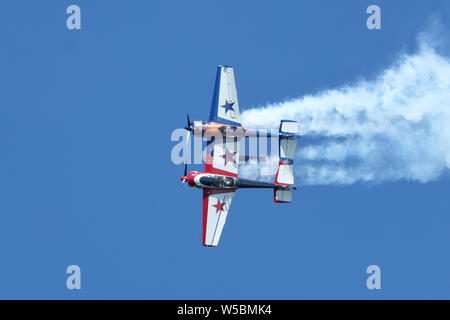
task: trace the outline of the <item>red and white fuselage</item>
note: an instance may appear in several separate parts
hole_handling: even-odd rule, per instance
[[[274,184],[266,182],[259,181],[240,178],[226,175],[222,175],[205,172],[192,171],[186,176],[179,177],[183,182],[187,182],[189,186],[202,189],[227,189],[250,188],[272,188],[279,187]]]

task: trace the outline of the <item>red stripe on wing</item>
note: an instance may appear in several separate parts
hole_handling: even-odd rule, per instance
[[[206,189],[203,189],[203,207],[202,227],[202,243],[205,247],[206,234],[207,222],[209,199],[208,200],[209,195]]]

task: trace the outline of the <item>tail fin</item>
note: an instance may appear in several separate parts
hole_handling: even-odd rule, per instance
[[[298,130],[298,121],[282,120],[280,124],[279,134],[279,164],[274,183],[276,185],[274,189],[274,201],[284,203],[292,201],[292,192],[290,188],[294,183],[294,170],[293,166],[294,162],[294,156],[297,144]]]

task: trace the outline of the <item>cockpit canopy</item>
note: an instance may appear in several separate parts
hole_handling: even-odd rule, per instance
[[[200,178],[200,183],[206,186],[216,188],[237,188],[238,186],[238,180],[232,177],[215,175],[213,176],[204,176]]]

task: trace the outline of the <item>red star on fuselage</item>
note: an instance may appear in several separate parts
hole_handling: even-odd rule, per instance
[[[226,205],[225,201],[221,202],[220,201],[219,199],[216,204],[212,206],[216,208],[216,214],[225,210],[224,206]]]

